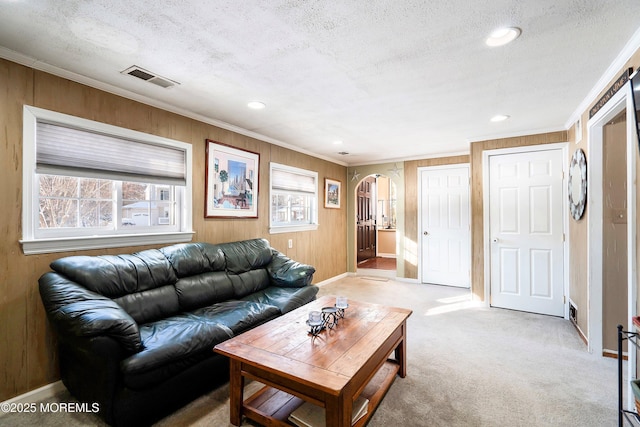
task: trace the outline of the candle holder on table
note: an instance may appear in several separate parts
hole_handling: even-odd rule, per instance
[[[324,307],[319,311],[313,311],[309,312],[309,317],[306,322],[310,328],[308,333],[314,337],[318,336],[323,329],[333,329],[333,327],[337,326],[339,319],[344,318],[346,308],[348,308],[347,297],[337,297],[336,302],[334,306]]]
[[[338,321],[338,317],[337,313],[338,309],[334,306],[335,307],[326,307],[322,308],[322,315],[323,321],[326,327],[330,329],[337,325]]]
[[[311,311],[309,314],[309,318],[306,323],[310,326],[309,334],[315,337],[322,331],[325,327],[321,311]]]
[[[335,307],[337,310],[336,314],[339,319],[345,318],[344,317],[346,308],[348,308],[347,297],[338,296],[337,298],[336,296],[336,302]]]

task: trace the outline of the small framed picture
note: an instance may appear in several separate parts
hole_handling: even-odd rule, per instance
[[[325,178],[325,208],[340,208],[341,192],[341,181]]]
[[[258,199],[259,155],[260,154],[236,148],[210,140],[206,140],[205,203],[205,218],[258,218],[257,203]]]

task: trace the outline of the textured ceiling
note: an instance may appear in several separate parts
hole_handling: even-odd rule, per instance
[[[562,129],[640,27],[640,0],[530,0],[367,1],[231,0],[160,0],[151,2],[70,0],[0,0],[0,55],[48,71],[65,70],[100,87],[117,88],[116,92],[182,113],[231,125],[268,140],[351,165],[469,152],[469,141]],[[507,47],[489,48],[483,42],[490,32],[501,25],[521,27],[522,36]],[[167,90],[120,73],[134,64],[181,84]],[[245,107],[249,100],[262,100],[268,107],[258,111]],[[495,124],[488,120],[495,114],[510,114],[510,120]],[[336,140],[344,141],[339,147],[331,143]]]

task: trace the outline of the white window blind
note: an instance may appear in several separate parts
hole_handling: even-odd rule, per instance
[[[281,190],[289,192],[293,192],[311,194],[315,194],[317,186],[315,177],[309,175],[286,170],[278,169],[274,166],[272,169],[271,184],[273,190]]]
[[[86,131],[45,122],[38,121],[36,135],[36,172],[40,174],[64,174],[70,172],[84,171],[84,175],[107,179],[140,181],[176,185],[185,185],[186,181],[185,150],[176,147],[156,145],[103,134]]]

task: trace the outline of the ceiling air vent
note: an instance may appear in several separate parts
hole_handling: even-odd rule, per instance
[[[123,74],[127,74],[164,88],[168,88],[180,83],[162,77],[149,71],[135,65],[121,72]]]

